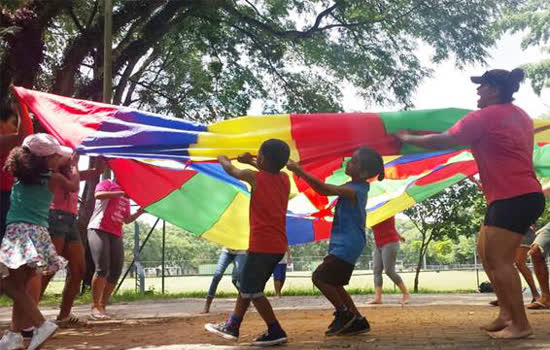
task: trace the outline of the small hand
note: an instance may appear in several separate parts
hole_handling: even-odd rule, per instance
[[[397,132],[399,133],[394,134],[395,137],[403,143],[405,143],[409,142],[411,134],[409,131],[404,131],[404,130],[402,131]]]
[[[247,152],[238,156],[237,159],[240,163],[246,164],[250,164],[254,163],[254,156],[248,152]]]
[[[223,155],[219,155],[217,158],[217,160],[219,163],[226,162],[230,162],[229,158],[227,156]]]
[[[301,168],[299,164],[293,160],[292,159],[289,159],[288,163],[287,161],[287,169],[293,172],[297,172],[301,171]]]
[[[402,236],[400,234],[399,238],[400,236],[400,241],[403,242],[404,242],[407,240]]]

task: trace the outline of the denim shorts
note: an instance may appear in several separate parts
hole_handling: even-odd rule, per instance
[[[50,210],[48,219],[49,227],[48,229],[51,237],[54,238],[63,238],[67,242],[81,242],[81,239],[77,224],[77,219],[76,215],[64,211],[58,210]]]
[[[241,297],[251,299],[259,298],[263,296],[265,287],[279,261],[283,258],[284,254],[260,253],[249,252],[241,272],[239,285]]]

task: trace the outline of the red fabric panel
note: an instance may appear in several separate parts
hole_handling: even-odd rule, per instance
[[[453,157],[464,151],[458,151],[441,155],[401,164],[390,166],[385,166],[385,179],[405,179],[411,176],[421,174],[428,170],[433,169],[439,165],[443,164]]]
[[[376,113],[320,113],[318,114],[291,114],[291,134],[299,152],[301,164],[306,164],[322,155],[326,157],[341,157],[351,156],[354,151],[362,146],[368,146],[375,149],[383,155],[399,154],[400,145],[395,137],[387,135],[382,121]]]
[[[26,89],[19,87],[15,87],[14,89],[20,103],[26,105],[39,120],[46,130],[59,140],[63,144],[70,147],[75,148],[88,136],[98,129],[102,121],[106,117],[111,117],[119,109],[115,106],[96,102],[75,99]]]
[[[330,222],[323,220],[313,220],[314,241],[322,240],[324,239],[328,239],[330,236],[331,231],[332,227],[332,222]]]
[[[159,167],[128,159],[111,159],[108,166],[114,171],[117,181],[128,195],[138,204],[143,207],[146,207],[161,200],[175,190],[179,189],[182,185],[198,172],[194,170],[176,170]]]
[[[458,173],[461,173],[467,176],[475,175],[478,171],[476,163],[473,159],[472,161],[468,161],[453,163],[444,167],[425,176],[418,179],[415,183],[415,185],[422,186],[429,185],[436,182],[448,179]]]

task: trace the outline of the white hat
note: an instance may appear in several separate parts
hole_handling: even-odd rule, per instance
[[[24,140],[22,146],[27,148],[32,153],[37,156],[48,156],[56,154],[66,157],[71,157],[73,153],[72,149],[68,147],[62,146],[59,143],[54,137],[49,134],[42,133],[38,133],[27,136]]]

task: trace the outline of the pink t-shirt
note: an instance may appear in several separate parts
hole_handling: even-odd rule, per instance
[[[523,110],[511,103],[492,105],[468,114],[446,132],[459,144],[470,146],[474,157],[477,163],[484,193],[488,204],[497,201],[535,192],[541,192],[541,186],[536,177],[533,167],[533,150],[534,142],[533,121]]]
[[[88,227],[90,229],[98,229],[112,234],[119,237],[123,236],[122,226],[124,218],[128,217],[130,214],[130,203],[128,198],[124,197],[117,197],[119,198],[103,199],[96,199],[94,211],[90,220]],[[111,192],[122,191],[122,188],[115,182],[111,180],[103,180],[95,187],[95,192]]]
[[[56,187],[53,193],[53,199],[52,203],[50,207],[51,210],[60,210],[72,214],[77,215],[78,211],[78,192],[67,192],[60,189]]]

